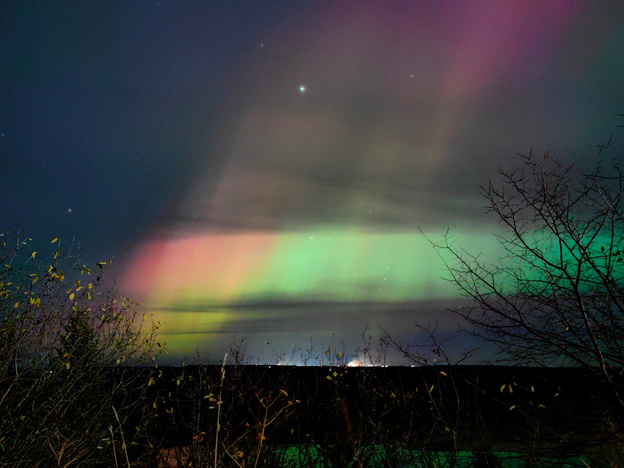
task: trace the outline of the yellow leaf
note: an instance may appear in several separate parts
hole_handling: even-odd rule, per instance
[[[510,411],[511,411],[516,408],[516,405],[514,405],[510,407],[509,410]]]
[[[75,296],[76,295],[72,292],[69,296],[70,301],[71,300],[74,300]]]
[[[447,375],[444,371],[440,371],[440,374],[446,377]]]
[[[58,242],[58,237],[54,238],[51,242],[52,244]]]
[[[37,253],[35,250],[33,253],[32,251],[31,257],[34,258],[35,258],[35,257]]]
[[[503,384],[500,388],[500,389],[501,394],[504,390],[506,386],[506,384]]]

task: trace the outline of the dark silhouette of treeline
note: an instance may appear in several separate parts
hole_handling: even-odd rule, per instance
[[[565,457],[585,455],[613,443],[612,422],[619,418],[617,407],[604,383],[591,370],[570,368],[541,368],[494,366],[364,367],[310,367],[239,365],[213,366],[189,366],[180,367],[159,367],[151,373],[150,397],[157,411],[149,430],[151,439],[157,440],[161,447],[190,447],[212,449],[215,442],[232,456],[242,456],[263,446],[289,445],[322,447],[336,463],[346,463],[368,446],[378,446],[429,451],[488,453],[499,451],[521,453],[533,457]]]

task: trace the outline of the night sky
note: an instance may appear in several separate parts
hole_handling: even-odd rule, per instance
[[[413,319],[429,324],[440,319],[442,334],[454,349],[461,344],[446,309],[458,303],[458,292],[441,278],[442,264],[419,230],[434,238],[449,229],[463,246],[496,260],[496,219],[487,216],[478,189],[500,167],[512,168],[520,163],[517,153],[550,151],[564,163],[587,165],[621,120],[615,114],[624,112],[624,1],[471,1],[165,1],[83,2],[2,1],[0,14],[0,229],[25,234],[44,244],[57,235],[67,243],[75,237],[89,262],[114,259],[110,273],[123,291],[164,324],[162,334],[173,360],[190,359],[197,350],[208,359],[219,360],[227,343],[246,337],[248,352],[264,363],[293,349],[326,346],[332,334],[350,349],[368,324],[373,337],[385,330],[402,340],[411,337]]]

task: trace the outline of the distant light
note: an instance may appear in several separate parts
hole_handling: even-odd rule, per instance
[[[300,93],[304,93],[306,90],[306,86],[304,85],[300,85],[299,89]]]

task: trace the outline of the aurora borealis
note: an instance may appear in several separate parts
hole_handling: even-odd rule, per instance
[[[409,338],[412,320],[436,321],[437,313],[450,335],[453,325],[442,311],[458,302],[458,291],[441,278],[444,266],[421,232],[434,239],[449,230],[458,243],[494,261],[500,254],[492,234],[500,228],[485,212],[478,189],[498,168],[517,165],[516,153],[551,151],[567,163],[584,164],[618,123],[616,113],[624,111],[624,5],[620,2],[551,1],[445,1],[245,2],[174,2],[159,1],[93,6],[26,7],[15,1],[5,6],[2,56],[7,60],[0,118],[2,166],[14,168],[11,178],[1,174],[2,221],[40,236],[77,236],[93,257],[115,256],[119,286],[163,323],[162,334],[175,360],[199,351],[218,361],[226,342],[248,335],[251,353],[268,362],[273,354],[334,334],[352,344],[367,323],[374,335],[384,330]]]
[[[172,340],[196,330],[196,326],[213,334],[231,330],[227,323],[243,311],[251,312],[251,323],[259,315],[276,319],[287,314],[295,317],[303,310],[312,317],[321,317],[331,311],[321,324],[340,335],[346,318],[351,320],[359,334],[372,320],[388,329],[388,307],[414,307],[413,301],[436,301],[457,299],[457,291],[449,282],[441,281],[442,265],[435,251],[424,237],[410,233],[361,233],[334,230],[309,235],[299,233],[271,233],[197,234],[148,244],[134,263],[135,267],[126,284],[131,288],[148,292],[144,300],[153,305],[159,320],[164,321]],[[461,241],[483,251],[492,251],[488,237],[483,235],[464,235]],[[317,339],[328,337],[317,328],[310,329],[308,321],[300,322],[293,332],[317,334]],[[193,345],[178,342],[177,347],[188,346],[187,352],[193,350]],[[248,322],[246,333],[256,332]],[[263,327],[262,332],[272,334]]]

